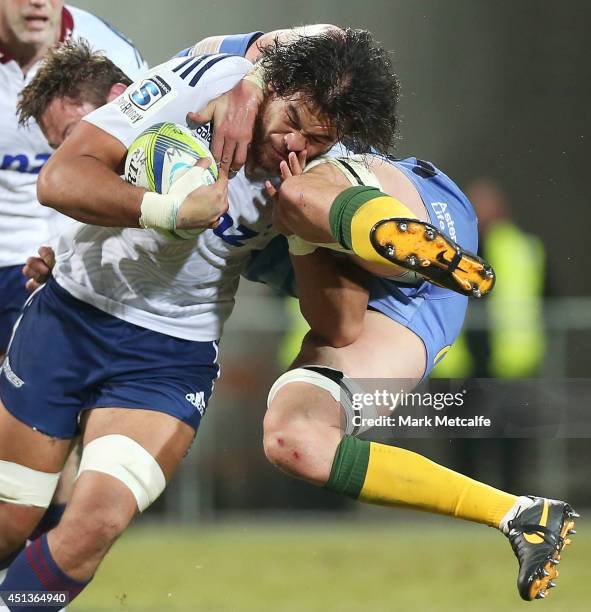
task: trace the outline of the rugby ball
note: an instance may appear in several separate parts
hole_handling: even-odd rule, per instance
[[[124,178],[127,182],[161,194],[167,194],[173,185],[177,181],[201,158],[208,157],[213,163],[195,176],[195,183],[190,185],[191,191],[201,186],[213,184],[219,178],[216,164],[206,142],[186,126],[168,122],[156,124],[142,132],[130,146],[126,157]],[[169,239],[193,239],[201,233],[204,229],[188,230],[158,230]]]

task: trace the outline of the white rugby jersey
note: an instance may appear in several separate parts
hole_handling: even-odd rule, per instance
[[[231,312],[240,274],[253,250],[263,248],[275,234],[272,225],[270,203],[265,193],[263,182],[248,181],[242,171],[229,182],[229,209],[215,230],[206,230],[193,240],[170,240],[154,230],[107,228],[85,225],[62,236],[59,243],[54,276],[58,283],[76,297],[124,320],[161,333],[191,340],[208,341],[220,338],[223,324]],[[225,54],[196,57],[177,57],[153,69],[118,98],[84,118],[117,138],[127,147],[146,128],[163,120],[185,124],[186,112],[204,107],[209,101],[232,88],[252,66],[246,59]]]
[[[51,209],[39,205],[36,196],[36,181],[40,170],[52,151],[36,123],[31,121],[25,128],[18,126],[16,112],[19,93],[32,79],[39,65],[33,66],[25,76],[17,63],[0,43],[0,267],[22,264],[28,256],[35,254],[40,245],[49,243],[65,225],[69,225],[72,220]],[[136,48],[110,25],[88,12],[69,6],[62,10],[62,27],[60,41],[70,37],[83,37],[89,41],[93,49],[101,50],[133,80],[146,72],[147,66]]]

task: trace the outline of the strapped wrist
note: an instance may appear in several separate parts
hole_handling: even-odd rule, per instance
[[[184,195],[174,194],[170,194],[164,195],[152,192],[145,192],[141,205],[141,214],[139,220],[140,227],[147,229],[160,229],[175,230],[178,211],[184,199]]]

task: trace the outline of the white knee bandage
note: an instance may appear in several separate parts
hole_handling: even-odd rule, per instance
[[[311,365],[291,370],[285,373],[277,379],[271,388],[268,396],[267,405],[269,406],[280,389],[290,383],[297,382],[306,383],[320,388],[330,393],[333,398],[340,404],[343,411],[344,421],[344,435],[358,435],[372,427],[364,424],[365,419],[371,419],[376,417],[375,407],[366,407],[355,402],[356,387],[351,379],[345,376],[342,372],[326,366]]]
[[[338,383],[316,371],[303,368],[297,368],[288,371],[281,375],[274,383],[269,392],[267,402],[267,406],[269,406],[280,389],[286,385],[293,382],[301,382],[313,385],[328,391],[337,402],[341,402],[341,389]],[[330,368],[325,368],[336,372]],[[323,366],[313,366],[316,367],[325,367]]]
[[[138,443],[125,435],[109,434],[98,438],[87,444],[82,453],[78,476],[85,470],[91,470],[106,473],[116,478],[127,486],[136,499],[139,511],[143,512],[162,492],[166,485],[165,477],[157,461]]]
[[[49,473],[36,470],[11,462],[0,460],[0,501],[14,504],[34,506],[45,508],[49,506],[59,479],[60,473]]]

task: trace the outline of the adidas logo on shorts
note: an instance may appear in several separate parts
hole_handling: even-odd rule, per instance
[[[197,408],[202,417],[205,410],[205,404],[204,391],[194,393],[188,393],[185,397],[187,401]]]
[[[11,368],[8,355],[3,364],[0,364],[0,373],[3,371],[7,379],[14,387],[19,388],[25,384],[23,380],[16,375]]]

